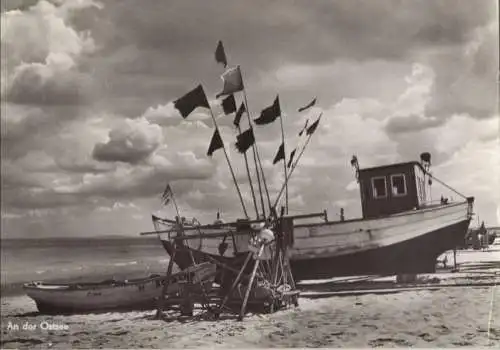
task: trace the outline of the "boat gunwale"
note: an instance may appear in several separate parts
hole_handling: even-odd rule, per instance
[[[427,208],[422,208],[414,210],[408,211],[403,212],[391,215],[383,216],[375,218],[358,218],[346,220],[341,220],[322,222],[316,223],[302,224],[294,225],[294,229],[296,228],[313,227],[318,226],[335,225],[356,222],[365,221],[365,222],[382,220],[387,219],[398,217],[420,214],[428,212],[437,211],[445,208],[456,207],[461,205],[468,204],[466,200],[465,202],[460,202],[441,205],[435,207]]]
[[[163,280],[165,276],[157,275],[149,278],[129,280],[113,281],[111,280],[93,283],[71,283],[65,284],[53,283],[37,282],[36,285],[34,281],[23,284],[23,288],[29,290],[45,291],[49,292],[62,291],[76,291],[91,290],[108,288],[110,287],[115,288],[122,287],[133,286],[141,284],[145,284],[159,280]],[[59,288],[49,288],[51,287],[61,287]]]
[[[23,284],[23,288],[29,290],[47,291],[51,292],[58,291],[79,291],[112,288],[116,288],[134,286],[142,284],[148,284],[159,280],[164,281],[166,277],[159,274],[153,274],[147,277],[127,280],[107,280],[99,282],[91,282],[77,283],[79,282],[65,284],[55,283],[46,283],[42,281],[33,281]],[[178,278],[182,278],[183,276],[191,273],[196,274],[203,271],[204,267],[214,269],[208,275],[212,275],[216,272],[215,264],[207,263],[197,264],[197,268],[182,270],[171,276],[169,280],[174,283],[178,283]],[[62,287],[60,288],[49,288],[51,287]],[[48,288],[42,288],[44,287],[50,287]],[[198,267],[203,266],[203,268]]]

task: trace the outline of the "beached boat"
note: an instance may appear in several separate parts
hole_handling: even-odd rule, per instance
[[[52,314],[63,313],[94,312],[116,310],[123,311],[127,310],[150,309],[156,307],[158,298],[161,294],[164,283],[164,276],[152,275],[145,278],[118,281],[110,280],[92,283],[53,284],[38,282],[32,282],[24,285],[24,289],[27,295],[35,301],[38,309],[42,313]],[[188,280],[198,283],[202,281],[207,291],[211,288],[215,276],[216,268],[215,264],[204,263],[172,275],[166,293],[168,295],[174,296],[180,292],[184,282]]]
[[[357,168],[356,172],[360,189],[363,218],[350,220],[328,221],[326,213],[311,214],[283,217],[292,233],[290,256],[292,272],[296,280],[329,278],[339,276],[376,274],[381,275],[430,273],[435,272],[436,260],[444,252],[454,248],[462,242],[467,232],[472,215],[473,197],[454,202],[442,198],[438,203],[428,201],[430,179],[437,179],[426,170],[425,162],[407,162],[362,169]],[[196,250],[211,254],[213,258],[222,261],[238,252],[238,246],[244,246],[245,242],[234,240],[225,240],[224,251],[221,250],[221,242],[204,238],[221,231],[245,229],[243,220],[238,223],[232,223],[200,226],[195,229],[183,229],[185,235],[199,235],[198,239],[186,241],[197,257]],[[190,257],[186,254],[178,254],[174,260],[182,269],[191,265]],[[309,219],[315,216],[320,218],[319,222],[300,223],[304,219]],[[167,240],[163,240],[164,247],[170,255],[172,250]],[[164,233],[158,230],[161,238]]]

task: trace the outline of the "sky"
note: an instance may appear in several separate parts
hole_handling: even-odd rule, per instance
[[[212,107],[250,214],[252,205],[243,159],[234,148],[236,132],[231,125],[233,116],[224,116],[215,95],[222,90],[223,65],[215,63],[214,53],[218,40],[223,40],[230,67],[240,64],[248,100],[248,109],[254,118],[280,95],[288,153],[299,143],[297,133],[308,118],[312,121],[322,111],[322,120],[289,183],[290,213],[328,211],[330,219],[336,219],[342,207],[347,219],[360,216],[359,192],[349,160],[355,153],[362,168],[395,162],[419,160],[420,152],[432,153],[432,174],[468,196],[475,196],[475,213],[488,225],[500,225],[498,87],[498,8],[494,0],[396,0],[274,1],[184,0],[180,1],[84,0],[2,1],[1,17],[2,73],[1,80],[1,140],[2,144],[1,183],[2,237],[93,236],[115,234],[137,236],[139,232],[152,230],[151,212],[171,217],[175,212],[171,205],[163,207],[159,198],[167,183],[171,184],[181,215],[212,223],[219,208],[226,221],[243,215],[223,151],[217,150],[211,159],[206,154],[214,126],[206,109],[198,109],[184,121],[171,102],[202,83]],[[275,198],[283,182],[283,164],[271,165],[281,141],[280,127],[277,123],[257,127],[255,133],[271,197]],[[296,110],[310,101],[317,96],[317,106],[301,114]],[[437,186],[433,190],[434,199],[450,194]]]

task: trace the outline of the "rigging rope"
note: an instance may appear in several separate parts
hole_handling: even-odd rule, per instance
[[[429,177],[433,179],[439,183],[455,193],[460,196],[464,198],[465,199],[467,199],[467,197],[456,190],[442,181],[437,178],[433,175],[431,173],[427,172],[427,175],[429,175]]]

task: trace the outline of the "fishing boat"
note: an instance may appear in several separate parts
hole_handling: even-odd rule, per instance
[[[386,275],[431,273],[435,272],[437,258],[444,252],[453,249],[463,241],[473,214],[474,197],[466,197],[461,201],[453,201],[442,199],[437,202],[427,201],[431,179],[435,179],[421,162],[406,162],[356,170],[359,185],[363,216],[357,219],[330,221],[326,212],[282,217],[292,232],[290,255],[291,268],[295,280],[325,279],[340,276],[369,275]],[[233,256],[243,242],[231,241],[219,242],[202,238],[223,230],[244,230],[245,220],[238,223],[232,223],[207,225],[183,229],[185,235],[199,234],[199,238],[189,243],[195,255],[197,251],[209,252],[213,258],[222,261],[227,257]],[[189,256],[177,255],[176,262],[182,269],[190,266]],[[172,250],[166,240],[162,240],[165,249],[170,254]],[[300,223],[305,219],[315,218],[317,222]],[[257,220],[247,226],[263,224]],[[160,237],[165,233],[157,226]],[[166,223],[155,217],[155,223]],[[173,232],[174,221],[170,221],[172,230],[166,232]],[[219,246],[224,243],[224,250]]]
[[[173,255],[172,236],[191,237],[178,243],[189,249],[172,258],[181,270],[201,261],[217,261],[223,263],[229,261],[248,245],[248,237],[242,242],[242,232],[256,230],[255,226],[272,227],[278,232],[286,232],[291,271],[295,280],[325,279],[340,276],[365,275],[399,275],[435,272],[437,258],[444,252],[455,248],[463,241],[473,214],[474,198],[465,196],[434,176],[430,171],[431,154],[427,152],[420,153],[420,160],[380,165],[360,169],[357,157],[353,155],[351,162],[359,188],[362,214],[359,218],[346,220],[342,209],[339,221],[329,221],[327,212],[288,215],[288,203],[285,194],[285,205],[279,206],[294,170],[320,122],[322,114],[308,127],[308,121],[299,133],[299,137],[305,136],[305,142],[301,141],[286,160],[283,124],[279,95],[272,105],[262,110],[259,117],[252,120],[248,111],[248,103],[239,67],[230,68],[221,76],[224,83],[223,91],[216,97],[227,96],[221,102],[225,114],[235,113],[234,124],[238,131],[236,148],[245,158],[247,174],[256,214],[253,220],[247,212],[239,186],[218,129],[216,120],[201,85],[173,103],[185,119],[197,107],[207,108],[212,116],[215,130],[206,155],[210,156],[218,149],[223,149],[244,214],[242,219],[227,223],[219,222],[207,225],[195,224],[188,226],[179,221],[153,216],[155,231],[144,234],[158,234],[168,255]],[[254,134],[254,124],[262,126],[272,123],[279,118],[281,125],[281,143],[272,164],[283,162],[285,180],[273,204],[270,200]],[[434,181],[460,198],[455,200],[441,196],[440,200],[434,202],[431,190]],[[260,198],[260,207],[254,190],[246,152],[252,149]],[[216,53],[216,60],[227,64],[220,41]],[[234,94],[242,90],[243,96],[241,106],[237,111]],[[241,131],[240,122],[245,111],[249,128],[245,131]],[[302,112],[317,104],[315,99],[297,111]],[[165,193],[174,198],[169,184]],[[178,218],[179,211],[174,201]],[[268,204],[266,209],[265,200],[266,195]]]
[[[465,197],[458,193],[464,199],[453,202],[442,197],[438,202],[429,201],[427,196],[433,177],[423,163],[415,162],[407,162],[357,170],[363,216],[358,219],[299,225],[294,226],[294,243],[291,260],[293,272],[297,279],[318,279],[349,275],[388,275],[430,273],[435,272],[437,258],[444,252],[455,248],[463,241],[473,214],[474,197]]]
[[[161,294],[165,280],[163,276],[157,275],[152,275],[145,278],[125,280],[108,280],[100,282],[90,283],[55,284],[39,282],[30,282],[23,286],[27,295],[35,301],[39,312],[46,314],[61,314],[88,312],[119,311],[149,309],[156,307],[158,298]],[[171,276],[166,293],[167,295],[174,296],[180,292],[184,283],[188,280],[203,284],[208,291],[212,285],[216,270],[216,265],[208,263],[201,264],[191,267]]]

